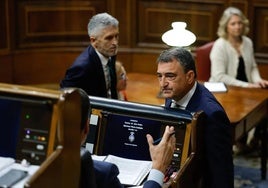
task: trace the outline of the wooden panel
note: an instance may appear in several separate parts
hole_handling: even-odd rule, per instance
[[[0,82],[7,83],[11,83],[13,82],[12,78],[13,74],[12,65],[12,60],[11,56],[7,55],[4,55],[0,56]]]
[[[159,54],[151,54],[145,53],[147,54],[139,53],[135,53],[133,56],[133,61],[134,63],[132,65],[132,72],[147,73],[152,74],[156,74],[157,67],[156,63],[157,57],[158,59]]]
[[[268,6],[267,4],[265,8],[264,6],[259,7],[255,7],[254,11],[255,15],[255,19],[254,17],[255,22],[253,30],[253,33],[257,33],[254,36],[253,40],[255,41],[254,45],[257,52],[262,52],[267,53],[268,51]]]
[[[106,10],[105,2],[96,2],[92,3],[88,2],[78,2],[74,4],[70,2],[68,3],[55,3],[51,2],[47,3],[46,1],[38,3],[23,3],[19,4],[18,19],[18,27],[17,29],[19,38],[18,39],[18,48],[35,47],[47,47],[54,46],[52,47],[67,46],[80,46],[87,45],[88,41],[87,27],[88,21],[93,15],[100,11]]]
[[[9,49],[9,44],[10,46],[9,39],[9,30],[8,13],[8,0],[4,0],[0,1],[0,26],[1,24],[0,31],[1,35],[0,36],[0,54],[6,54]]]
[[[158,57],[162,50],[150,50],[152,51],[147,50],[143,50],[143,52],[132,50],[134,51],[125,51],[121,49],[119,49],[117,59],[123,63],[125,68],[127,72],[139,72],[144,73],[155,74],[156,72],[156,65],[155,63]]]
[[[133,36],[133,31],[135,31],[135,29],[133,29],[133,24],[135,24],[135,20],[132,19],[136,17],[136,11],[135,1],[131,0],[110,0],[108,6],[108,13],[109,13],[113,16],[118,19],[119,23],[120,36],[119,39],[119,45],[122,47],[131,47],[132,43],[132,38],[136,36],[134,34]],[[119,8],[120,6],[120,10]]]
[[[229,4],[231,5],[229,6],[233,6],[239,8],[246,16],[247,17],[249,16],[248,12],[249,4],[247,1],[243,0],[235,0]]]
[[[262,78],[268,80],[268,63],[259,63],[258,65],[260,73]]]
[[[190,2],[186,3],[174,2],[162,2],[158,3],[141,1],[139,4],[138,31],[139,31],[138,40],[138,46],[154,47],[163,47],[163,42],[161,41],[161,37],[163,33],[171,29],[171,23],[175,21],[183,21],[187,23],[187,28],[197,35],[197,41],[209,41],[213,40],[216,36],[216,30],[219,18],[223,9],[222,4],[218,3],[213,4],[213,3],[208,4],[200,9],[200,3],[194,3]]]
[[[51,53],[45,52],[31,53],[21,53],[16,55],[14,59],[14,83],[19,84],[29,84],[52,83],[60,83],[60,81],[64,76],[66,70],[73,62],[80,52],[49,52]],[[29,56],[31,57],[29,62]]]

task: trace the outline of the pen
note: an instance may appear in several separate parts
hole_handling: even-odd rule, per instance
[[[153,142],[153,145],[156,145],[160,143],[162,139],[162,137],[157,139]],[[170,132],[169,137],[170,137],[175,134],[175,131],[171,133]]]

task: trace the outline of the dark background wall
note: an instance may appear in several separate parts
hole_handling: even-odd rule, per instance
[[[224,9],[231,5],[240,8],[250,20],[250,29],[249,37],[251,37],[254,43],[256,59],[263,77],[268,79],[268,1],[264,0],[159,0],[62,0],[0,0],[0,82],[23,84],[58,83],[64,75],[65,71],[72,63],[76,57],[89,43],[87,32],[87,24],[90,17],[95,14],[101,12],[108,12],[120,21],[120,47],[118,55],[118,60],[122,61],[128,72],[137,72],[150,73],[154,74],[156,69],[155,61],[161,51],[167,47],[161,40],[161,35],[166,31],[171,29],[171,22],[176,21],[183,21],[187,22],[187,28],[196,34],[198,40],[192,45],[194,54],[194,48],[217,38],[216,32],[218,25],[218,21]]]

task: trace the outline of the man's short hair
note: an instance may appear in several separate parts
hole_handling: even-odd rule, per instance
[[[101,32],[101,30],[109,26],[119,27],[119,21],[115,18],[107,13],[100,13],[95,15],[89,20],[88,27],[88,33],[89,37],[93,36],[94,37],[98,36]]]

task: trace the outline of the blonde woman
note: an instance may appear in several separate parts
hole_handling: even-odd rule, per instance
[[[238,9],[234,7],[229,7],[224,11],[222,16],[219,22],[218,32],[217,33],[219,37],[215,42],[213,46],[210,54],[211,66],[211,76],[209,81],[223,82],[227,85],[231,85],[240,87],[251,88],[268,88],[268,81],[261,78],[257,65],[255,61],[253,45],[252,40],[246,36],[249,31],[249,21],[242,12]],[[250,136],[243,137],[238,141],[234,147],[234,152],[238,154],[248,153],[256,149],[259,144],[259,127],[258,125],[255,131],[255,127],[249,134]]]
[[[223,82],[228,85],[232,85],[241,87],[254,88],[268,88],[268,81],[261,78],[257,65],[255,61],[253,46],[252,40],[246,36],[249,31],[249,21],[242,12],[238,9],[234,7],[229,7],[224,11],[222,16],[219,22],[218,32],[217,33],[219,37],[215,42],[213,46],[210,54],[211,66],[211,74],[210,81]]]

